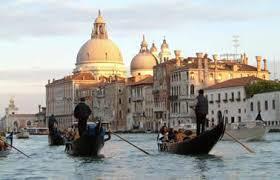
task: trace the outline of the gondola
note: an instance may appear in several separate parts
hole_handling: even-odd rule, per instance
[[[5,143],[9,143],[9,144],[6,148],[5,150],[0,150],[0,157],[6,157],[10,152],[12,148],[10,147],[12,146],[13,142],[13,131],[7,138],[6,136],[6,140],[7,140],[9,141]],[[9,146],[10,144],[11,146]]]
[[[54,130],[50,130],[48,137],[48,141],[50,146],[55,146],[64,145],[65,143],[65,141],[63,137],[57,128],[52,129]]]
[[[102,127],[102,125],[99,121],[99,123],[88,124],[86,132],[85,132],[77,139],[66,143],[65,151],[69,154],[75,156],[85,156],[90,157],[95,156],[99,156],[100,152],[103,147],[105,142],[109,140],[110,140],[111,137],[109,132],[106,132],[106,129]],[[104,137],[107,136],[106,138]]]
[[[173,153],[175,154],[188,155],[208,154],[218,141],[223,137],[225,129],[225,123],[221,120],[218,125],[216,125],[213,129],[209,130],[206,131],[198,136],[197,136],[192,139],[177,143],[176,142],[172,143],[166,142],[158,142],[158,147],[159,151]]]

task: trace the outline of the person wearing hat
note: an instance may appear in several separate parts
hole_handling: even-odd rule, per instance
[[[75,107],[74,112],[74,116],[77,120],[78,118],[78,127],[79,135],[82,136],[82,135],[85,131],[87,126],[87,121],[92,112],[91,111],[91,110],[87,104],[85,104],[85,98],[81,98],[80,101],[80,103]]]
[[[197,124],[196,134],[197,136],[204,132],[205,128],[206,120],[206,116],[208,113],[208,99],[204,96],[204,92],[201,88],[199,91],[199,95],[196,98],[197,102],[195,107],[196,119],[196,126]]]

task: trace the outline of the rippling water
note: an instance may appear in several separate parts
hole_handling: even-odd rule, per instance
[[[14,139],[14,146],[31,156],[31,159],[27,158],[13,150],[11,154],[7,157],[0,158],[0,179],[78,179],[175,179],[279,179],[280,175],[280,154],[279,150],[280,134],[274,133],[266,135],[265,140],[256,142],[246,142],[246,144],[256,151],[256,154],[250,154],[239,145],[233,142],[229,142],[223,141],[218,143],[211,152],[210,155],[198,156],[184,156],[158,152],[155,142],[156,134],[122,134],[123,137],[138,145],[152,154],[151,156],[147,156],[140,151],[115,137],[110,141],[106,143],[102,151],[106,158],[89,158],[71,157],[64,152],[64,146],[54,147],[48,147],[47,136],[32,136],[28,140]]]

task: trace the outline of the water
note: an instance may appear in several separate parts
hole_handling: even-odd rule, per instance
[[[14,150],[8,157],[0,158],[0,179],[99,179],[181,179],[279,179],[280,175],[280,154],[279,150],[280,134],[274,133],[266,135],[265,140],[256,142],[246,142],[246,144],[256,151],[256,154],[250,154],[239,145],[233,142],[227,142],[223,141],[218,143],[211,152],[210,155],[198,156],[184,156],[158,152],[155,142],[156,134],[122,134],[123,137],[138,145],[152,154],[148,156],[126,143],[120,140],[116,137],[112,137],[111,141],[107,142],[102,151],[106,158],[91,158],[71,157],[64,152],[64,146],[54,147],[48,147],[47,136],[31,136],[31,138],[26,140],[14,139],[14,146],[33,157],[29,159]]]

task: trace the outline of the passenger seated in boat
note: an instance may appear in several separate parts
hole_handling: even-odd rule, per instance
[[[175,133],[173,128],[169,128],[168,135],[168,140],[171,141],[175,141]]]
[[[184,129],[179,129],[177,134],[176,135],[175,140],[176,142],[180,142],[185,141],[183,140],[187,137],[185,133],[184,134]]]
[[[184,139],[184,140],[188,140],[194,138],[195,136],[195,134],[190,130],[185,130],[185,132],[184,132],[186,136]]]
[[[6,150],[8,146],[5,142],[4,138],[1,137],[0,144],[0,151]]]
[[[160,134],[158,136],[158,140],[162,141],[163,142],[168,142],[169,141],[168,136],[168,128],[165,126],[163,126],[160,131]]]

